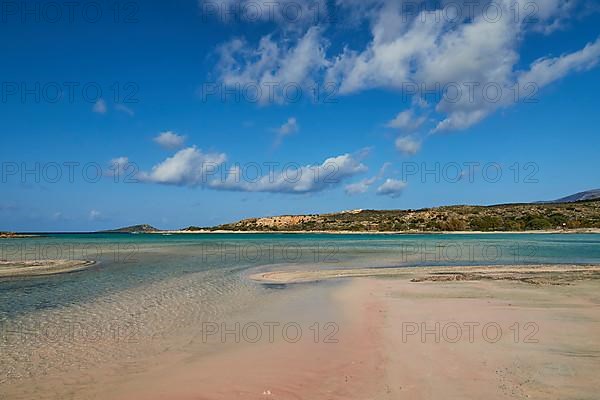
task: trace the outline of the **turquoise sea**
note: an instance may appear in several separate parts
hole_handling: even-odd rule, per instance
[[[249,269],[277,269],[383,267],[431,265],[473,265],[559,263],[600,263],[600,234],[472,234],[450,235],[384,235],[268,234],[196,234],[174,235],[148,234],[50,234],[37,238],[0,240],[0,259],[9,260],[67,259],[96,260],[98,264],[86,271],[65,275],[40,278],[16,279],[0,281],[0,322],[17,315],[49,308],[63,307],[92,301],[98,297],[183,278],[192,283],[199,276],[209,275],[226,286],[228,282],[235,281],[241,286],[240,280]]]
[[[431,265],[492,265],[496,264],[579,263],[600,264],[600,234],[471,234],[449,235],[390,235],[262,234],[49,234],[42,237],[22,239],[0,239],[0,259],[23,261],[46,259],[84,259],[98,262],[86,271],[54,276],[0,280],[0,384],[39,377],[67,367],[82,369],[113,362],[127,369],[126,359],[139,359],[195,345],[200,324],[205,321],[219,321],[238,316],[254,315],[263,305],[272,304],[290,296],[305,295],[308,285],[274,286],[258,284],[247,279],[247,275],[258,271],[288,269],[389,267]],[[325,282],[317,285],[336,285],[340,282]]]

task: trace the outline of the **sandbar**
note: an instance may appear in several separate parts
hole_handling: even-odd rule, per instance
[[[75,260],[62,260],[59,259],[55,260],[16,261],[0,261],[0,278],[27,277],[53,275],[80,271],[86,269],[95,264],[95,261]]]

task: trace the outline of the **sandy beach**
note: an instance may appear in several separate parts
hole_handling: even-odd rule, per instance
[[[598,298],[599,280],[586,280],[566,285],[534,285],[511,281],[424,282],[420,283],[386,279],[375,282],[374,295],[384,303],[385,323],[379,328],[384,339],[382,349],[387,358],[384,386],[389,389],[387,395],[380,398],[435,399],[563,399],[567,398],[592,399],[600,382],[595,372],[600,366],[600,318]]]
[[[408,273],[357,277],[356,272],[345,272],[354,279],[333,290],[332,300],[346,317],[338,344],[303,342],[298,346],[283,342],[250,347],[194,362],[146,381],[121,398],[172,399],[228,399],[242,396],[249,399],[498,399],[595,399],[600,382],[597,372],[600,367],[600,279],[598,267],[564,266],[538,266],[534,267],[487,267],[490,276],[479,275],[484,268],[451,268],[453,274],[471,273],[469,280],[420,279],[437,275],[442,269],[424,268]],[[272,282],[306,281],[306,275],[273,273],[266,276]],[[340,276],[340,271],[314,272],[319,278]],[[540,282],[527,282],[521,278],[532,273]]]
[[[334,344],[305,340],[292,344],[282,340],[254,345],[247,344],[213,356],[174,364],[153,373],[112,393],[110,398],[181,399],[454,399],[594,399],[600,382],[597,373],[600,363],[600,284],[598,268],[570,266],[564,268],[547,266],[521,269],[514,267],[487,268],[500,275],[534,271],[538,274],[546,274],[547,281],[537,284],[526,283],[519,279],[501,280],[473,278],[467,281],[413,281],[415,276],[428,276],[439,269],[422,269],[401,275],[381,277],[356,277],[355,273],[346,273],[354,277],[341,286],[331,289],[331,301],[345,316]],[[267,274],[270,281],[307,281],[301,274]],[[299,303],[296,318],[306,317],[311,311]],[[476,273],[477,268],[455,268],[454,273],[463,272]],[[594,271],[584,277],[582,271]],[[316,274],[321,278],[330,272]]]
[[[135,373],[120,377],[103,368],[95,370],[89,384],[77,388],[78,398],[109,399],[264,399],[483,399],[595,399],[600,382],[597,372],[600,368],[600,267],[575,265],[563,266],[525,266],[421,268],[379,270],[286,272],[252,274],[248,277],[268,284],[287,285],[297,293],[286,303],[268,305],[257,315],[241,320],[243,326],[274,321],[280,324],[291,321],[304,329],[298,341],[276,333],[272,340],[234,340],[235,334],[222,336],[212,331],[204,345],[213,349],[213,353],[197,356],[191,351],[171,351],[140,365],[135,361]],[[321,323],[317,339],[309,327],[317,319]],[[58,391],[59,379],[49,385]],[[324,329],[328,320],[336,329]],[[193,341],[201,342],[199,332]]]
[[[133,343],[107,336],[85,341],[47,343],[30,355],[22,355],[24,362],[53,362],[55,367],[42,374],[17,370],[17,360],[3,366],[13,379],[1,381],[0,399],[60,399],[224,400],[233,398],[290,400],[371,399],[596,399],[600,379],[600,265],[524,265],[384,268],[248,271],[241,279],[275,291],[278,300],[262,302],[260,307],[216,321],[203,320],[177,342],[161,342],[159,336],[146,342],[142,333]],[[88,265],[73,261],[14,266],[3,262],[1,269],[29,268],[29,273],[47,273],[84,268]],[[68,359],[63,346],[78,346],[78,354],[114,353],[114,360],[87,365],[85,358],[76,369]],[[158,347],[160,351],[134,355],[129,346]],[[8,335],[6,345],[14,345],[14,338]]]

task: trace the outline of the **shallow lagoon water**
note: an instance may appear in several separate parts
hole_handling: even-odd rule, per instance
[[[114,364],[127,373],[127,360],[139,360],[174,350],[197,353],[214,350],[196,346],[203,322],[248,318],[259,314],[263,306],[310,294],[311,285],[268,286],[249,281],[246,277],[249,272],[280,269],[353,268],[434,265],[473,265],[563,263],[600,263],[600,234],[481,234],[447,235],[336,235],[314,234],[193,234],[165,236],[158,234],[62,234],[15,240],[0,240],[0,259],[27,260],[54,258],[93,259],[98,263],[88,270],[64,275],[0,280],[0,383],[17,383],[24,379],[35,379],[67,369],[91,369],[98,365]]]
[[[92,259],[98,264],[86,271],[65,275],[0,281],[0,323],[15,316],[44,309],[81,304],[99,297],[178,280],[186,280],[208,290],[212,286],[215,293],[228,288],[235,291],[235,287],[258,290],[255,285],[243,281],[244,272],[253,268],[272,269],[335,268],[437,265],[475,265],[561,263],[600,263],[600,235],[590,234],[476,234],[454,235],[335,235],[313,234],[200,234],[196,235],[124,234],[61,234],[20,240],[0,240],[0,259],[16,260],[55,259]]]

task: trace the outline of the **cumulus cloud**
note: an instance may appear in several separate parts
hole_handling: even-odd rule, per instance
[[[366,193],[374,183],[381,179],[385,172],[391,164],[389,163],[384,163],[380,170],[378,174],[370,178],[363,179],[358,182],[346,185],[345,188],[345,193],[350,196]]]
[[[210,173],[226,161],[226,155],[219,153],[205,153],[194,146],[179,151],[173,156],[154,166],[150,172],[140,172],[139,177],[140,181],[145,182],[183,186],[189,186],[194,187],[206,184]]]
[[[115,178],[115,182],[124,182],[131,183],[136,182],[137,166],[129,161],[129,157],[122,156],[111,159],[108,164],[108,168],[105,174],[106,176]]]
[[[528,70],[520,74],[519,78],[519,82],[523,85],[534,81],[540,88],[562,78],[574,71],[580,72],[592,69],[597,66],[600,60],[600,38],[592,43],[588,43],[585,47],[578,51],[553,58],[541,58],[532,63]]]
[[[224,180],[213,180],[208,184],[213,189],[237,191],[300,194],[319,192],[339,185],[347,179],[364,172],[369,169],[360,161],[361,155],[344,154],[339,156],[326,159],[323,163],[314,165],[306,165],[301,167],[265,174],[255,179],[244,178],[244,171],[238,166],[232,167]]]
[[[326,44],[322,41],[320,28],[312,27],[293,45],[289,45],[285,42],[277,42],[270,35],[262,37],[256,49],[249,47],[246,41],[238,38],[219,46],[218,52],[220,59],[217,69],[221,80],[226,86],[237,88],[246,87],[250,84],[256,86],[257,100],[262,103],[285,102],[303,93],[299,90],[312,87],[314,83],[314,73],[324,68],[328,63],[325,56]]]
[[[472,100],[468,96],[464,96],[458,101],[448,101],[444,99],[436,106],[437,111],[445,113],[446,117],[435,128],[435,132],[465,129],[479,122],[497,110],[511,105],[520,101],[527,101],[530,97],[539,95],[539,90],[548,85],[572,73],[585,71],[597,66],[600,59],[600,38],[593,43],[589,43],[583,48],[574,52],[551,58],[541,58],[533,62],[527,70],[515,72],[512,78],[502,85],[497,85],[501,90],[492,89],[488,92],[487,97],[479,91],[474,92],[475,96]],[[515,97],[515,88],[518,88],[519,96]],[[497,83],[492,82],[486,87],[490,88]]]
[[[98,99],[91,110],[95,113],[101,114],[105,114],[107,111],[107,107],[106,102],[102,99]]]
[[[293,118],[289,118],[287,122],[277,129],[277,132],[281,135],[288,135],[297,132],[299,128],[296,118],[292,117]]]
[[[120,112],[124,113],[132,117],[135,116],[135,112],[130,108],[126,106],[123,104],[116,104],[115,107],[116,110]]]
[[[337,26],[313,26],[296,35],[267,34],[254,46],[243,39],[235,39],[219,47],[218,75],[225,85],[254,83],[262,87],[269,81],[283,85],[293,82],[305,87],[313,87],[315,83],[336,83],[342,96],[373,89],[394,90],[406,96],[423,97],[434,106],[436,117],[434,132],[468,129],[500,109],[511,106],[523,99],[514,97],[516,85],[531,84],[542,87],[574,72],[587,70],[597,65],[599,58],[597,41],[571,53],[555,58],[541,58],[524,71],[519,70],[521,43],[531,31],[548,34],[561,27],[572,16],[575,2],[566,0],[542,0],[514,5],[512,0],[474,2],[468,1],[443,1],[420,8],[425,2],[416,2],[410,13],[404,8],[405,2],[374,0],[336,2],[338,17],[370,28],[370,36],[367,41],[347,41],[353,45],[333,49],[325,33],[338,37],[348,33]],[[411,132],[421,127],[425,121],[406,110],[390,121],[389,126]],[[449,3],[461,6],[462,14],[456,19],[448,18]],[[531,20],[527,7],[531,4],[536,8],[535,20]],[[274,101],[285,101],[285,97],[279,94]],[[519,7],[521,13],[515,14],[514,7]],[[500,14],[495,19],[494,10]],[[497,97],[493,90],[500,90]]]
[[[64,214],[60,211],[56,211],[58,212],[54,212],[51,216],[51,219],[57,221],[63,221],[67,219]]]
[[[564,29],[570,16],[572,14],[577,4],[582,2],[580,1],[550,0],[537,0],[531,3],[535,6],[534,13],[536,17],[529,22],[533,24],[532,30],[547,34],[549,34],[557,30]],[[529,6],[528,11],[531,12],[533,6]]]
[[[97,210],[94,209],[90,211],[89,216],[90,221],[95,221],[102,220],[103,218],[103,216],[101,212]]]
[[[110,160],[109,164],[111,168],[109,169],[114,170],[120,170],[126,167],[129,163],[129,158],[124,156],[120,156],[122,157],[117,157]]]
[[[356,195],[366,193],[372,185],[376,182],[377,178],[373,176],[372,178],[364,179],[358,182],[350,184],[345,186],[345,191],[347,195]]]
[[[395,118],[387,123],[387,126],[391,128],[396,128],[404,131],[411,132],[416,130],[421,127],[426,120],[426,117],[416,117],[412,108],[399,113]]]
[[[403,137],[399,137],[395,142],[396,149],[402,153],[406,155],[415,155],[421,148],[421,141],[411,136],[405,136]]]
[[[92,108],[92,112],[99,114],[106,114],[108,111],[108,105],[104,99],[100,98],[94,104]],[[115,110],[129,115],[130,117],[135,115],[134,111],[130,108],[122,104],[116,104],[114,107]]]
[[[391,179],[387,179],[383,184],[379,186],[376,192],[377,195],[388,196],[392,198],[396,198],[400,197],[407,185],[407,183],[399,180]]]
[[[153,139],[155,143],[159,144],[162,147],[168,149],[173,149],[177,148],[182,147],[186,139],[186,137],[182,135],[179,135],[174,132],[170,131],[166,131],[161,133]]]
[[[226,191],[259,192],[297,194],[314,193],[338,186],[355,176],[369,170],[361,161],[368,155],[368,149],[362,150],[354,154],[345,154],[328,158],[320,164],[309,164],[302,166],[290,162],[282,167],[278,164],[253,162],[246,164],[235,163],[227,164],[228,158],[225,153],[206,153],[193,146],[181,150],[152,167],[151,171],[141,171],[134,176],[136,182],[203,188]],[[127,168],[131,163],[127,157],[119,157],[110,161],[119,168]]]
[[[279,146],[285,137],[293,134],[299,132],[299,125],[296,118],[292,117],[285,123],[275,130],[276,134],[275,143],[274,142],[275,147]]]

